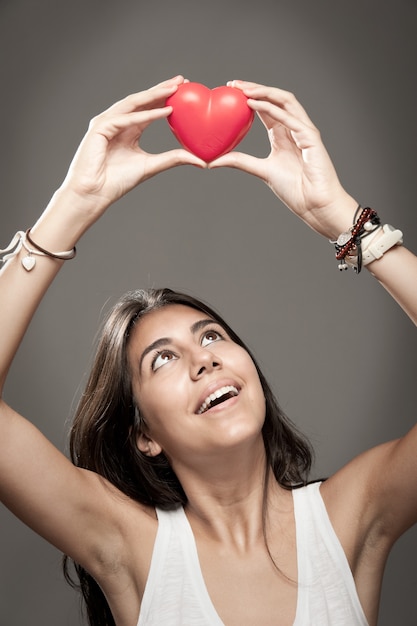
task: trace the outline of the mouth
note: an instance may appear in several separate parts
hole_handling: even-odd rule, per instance
[[[206,397],[196,412],[199,416],[212,408],[239,394],[238,388],[232,385],[227,385],[218,389]]]

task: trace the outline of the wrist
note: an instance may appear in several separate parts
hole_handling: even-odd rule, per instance
[[[332,202],[324,206],[317,207],[316,209],[311,210],[308,221],[306,221],[311,228],[324,237],[329,240],[336,240],[341,233],[346,231],[351,227],[355,213],[359,203],[351,196],[345,192],[336,197]]]
[[[63,186],[57,189],[53,195],[45,210],[32,227],[31,231],[39,244],[48,249],[57,249],[68,250],[74,247],[85,232],[89,229],[102,213],[97,202],[88,197],[84,197],[71,189]]]
[[[398,229],[396,229],[388,224],[382,225],[379,217],[376,211],[369,207],[364,208],[360,205],[358,205],[352,226],[346,231],[340,234],[337,240],[330,240],[330,243],[335,244],[336,254],[336,258],[339,262],[338,266],[340,270],[345,270],[351,267],[356,273],[360,273],[362,267],[370,264],[379,259],[388,251],[395,246],[402,245],[403,241],[403,233]]]

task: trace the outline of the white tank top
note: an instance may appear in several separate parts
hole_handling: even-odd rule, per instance
[[[296,527],[298,570],[298,594],[296,616],[294,626],[369,626],[360,603],[351,571],[346,556],[331,524],[319,488],[321,483],[314,483],[303,488],[293,490],[294,511]],[[148,578],[142,602],[138,626],[225,626],[213,606],[203,579],[192,529],[182,507],[170,512],[157,509],[158,527]],[[277,626],[281,623],[277,615]]]

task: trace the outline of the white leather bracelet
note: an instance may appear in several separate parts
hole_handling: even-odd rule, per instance
[[[382,228],[382,234],[373,241],[371,239],[369,246],[366,245],[366,238],[364,238],[362,246],[362,265],[365,266],[374,261],[382,257],[388,250],[397,245],[401,245],[403,242],[403,232],[386,223]]]

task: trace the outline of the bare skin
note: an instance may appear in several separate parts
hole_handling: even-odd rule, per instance
[[[188,496],[186,513],[195,536],[203,574],[212,601],[225,626],[290,625],[294,622],[297,599],[297,561],[292,494],[270,480],[267,528],[269,548],[282,573],[274,568],[265,548],[262,531],[262,485],[265,459],[261,442],[262,396],[249,361],[231,340],[190,332],[197,312],[169,307],[163,316],[153,312],[137,326],[142,332],[132,336],[129,356],[134,377],[134,393],[145,414],[150,431],[137,442],[142,451],[151,455],[163,448],[173,465]],[[118,626],[136,626],[158,525],[155,511],[128,499],[101,477],[73,466],[34,426],[1,400],[0,405],[0,496],[5,505],[34,530],[87,569],[102,586]],[[137,145],[143,131],[154,120],[168,116],[171,110],[163,104],[184,80],[180,76],[121,101],[93,120],[64,182],[32,230],[32,236],[42,248],[68,251],[114,202],[144,180],[168,168],[184,164],[206,167],[203,162],[182,149],[150,156]],[[390,548],[398,537],[417,521],[417,427],[402,438],[375,448],[355,459],[322,484],[321,491],[332,523],[348,558],[360,599],[370,626],[376,625],[382,573]],[[209,165],[235,167],[261,178],[286,205],[317,233],[332,239],[350,226],[357,203],[341,186],[316,128],[293,96],[278,89],[236,81],[233,86],[243,90],[268,130],[272,153],[264,160],[234,152]],[[22,254],[8,262],[0,273],[0,299],[7,305],[0,307],[0,383],[3,388],[10,365],[39,302],[63,263],[43,256],[37,259],[36,271],[28,273],[20,265]],[[417,258],[403,247],[397,247],[367,267],[416,324],[417,320],[417,291],[411,287],[417,280]],[[202,420],[195,411],[206,387],[220,379],[234,379],[242,389],[236,400]],[[168,428],[153,400],[153,389],[167,389],[180,383],[183,391]],[[166,354],[154,372],[147,364],[151,352],[143,360],[146,374],[136,367],[143,350],[158,337],[168,337],[175,359]],[[182,430],[194,435],[181,439]],[[216,435],[215,420],[222,438]]]

